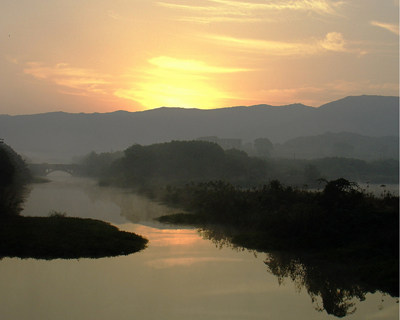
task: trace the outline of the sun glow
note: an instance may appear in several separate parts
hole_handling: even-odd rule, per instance
[[[211,108],[219,105],[224,100],[235,99],[235,95],[217,88],[212,82],[209,74],[213,74],[212,79],[214,81],[218,74],[234,73],[248,71],[248,69],[217,67],[208,65],[204,62],[195,60],[183,60],[167,57],[157,57],[149,60],[151,67],[143,72],[142,78],[132,84],[131,88],[116,90],[114,94],[118,97],[137,101],[147,108],[151,108],[163,106],[190,108]]]

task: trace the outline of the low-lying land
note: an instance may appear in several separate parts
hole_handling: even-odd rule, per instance
[[[0,257],[11,257],[45,259],[54,259],[61,258],[65,259],[82,258],[97,258],[109,256],[126,255],[139,251],[145,248],[148,240],[136,234],[118,230],[118,228],[100,220],[66,217],[58,214],[48,217],[29,217],[15,216],[2,218],[0,222]]]

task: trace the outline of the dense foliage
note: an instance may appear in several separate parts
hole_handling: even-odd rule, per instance
[[[183,184],[189,181],[207,181],[215,179],[221,179],[244,185],[263,182],[267,177],[267,166],[263,160],[249,157],[245,152],[233,149],[225,151],[215,143],[203,141],[173,141],[169,143],[154,144],[149,146],[134,145],[125,150],[124,156],[116,159],[112,163],[105,161],[105,166],[97,165],[105,158],[104,154],[97,155],[93,154],[86,158],[84,163],[89,167],[104,168],[96,170],[103,183],[112,183],[123,186],[130,187],[153,188],[169,184]]]
[[[215,143],[207,141],[173,141],[168,143],[153,144],[148,146],[134,145],[122,152],[106,153],[99,154],[92,152],[81,161],[83,172],[87,175],[99,178],[103,184],[116,184],[121,186],[152,189],[167,185],[180,185],[190,182],[206,182],[212,180],[222,180],[238,185],[249,187],[260,185],[274,179],[290,185],[315,188],[319,186],[318,179],[322,178],[332,180],[344,177],[353,181],[375,183],[398,183],[399,171],[398,161],[392,160],[383,160],[368,162],[362,160],[342,158],[328,158],[313,160],[276,159],[265,159],[250,157],[243,151],[235,149],[224,150]],[[259,150],[268,149],[268,144],[261,138]]]
[[[93,177],[99,177],[103,176],[108,169],[115,160],[121,158],[124,154],[120,151],[116,152],[108,152],[100,153],[92,152],[78,161],[80,168],[80,172],[88,176]]]
[[[22,209],[21,205],[24,199],[25,191],[25,187],[31,179],[30,173],[23,159],[10,147],[4,143],[0,143],[0,217],[19,214]]]

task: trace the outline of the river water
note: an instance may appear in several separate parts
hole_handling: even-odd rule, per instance
[[[153,218],[173,211],[168,208],[137,195],[119,189],[99,187],[92,181],[55,172],[49,176],[53,182],[33,185],[22,214],[32,216],[46,215],[53,210],[64,212],[69,216],[89,217],[108,221],[123,230],[135,232],[149,239],[149,245],[145,250],[126,256],[96,259],[63,260],[59,259],[49,261],[30,259],[5,258],[0,261],[0,319],[24,320],[69,319],[144,319],[178,320],[249,319],[336,319],[324,311],[316,311],[321,305],[312,301],[306,290],[300,288],[288,279],[280,284],[277,278],[269,272],[264,263],[267,254],[232,249],[228,247],[218,247],[212,241],[203,239],[195,229],[183,228],[174,228],[155,222]],[[366,295],[366,301],[356,302],[357,310],[345,319],[399,319],[398,299],[379,293]]]

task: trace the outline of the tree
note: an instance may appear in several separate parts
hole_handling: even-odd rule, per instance
[[[254,147],[258,156],[263,157],[270,157],[274,147],[273,146],[272,142],[267,138],[259,138],[254,141]]]
[[[19,214],[22,209],[21,205],[24,199],[26,184],[31,180],[31,176],[26,164],[23,160],[14,150],[2,142],[0,145],[0,217],[1,217]]]

